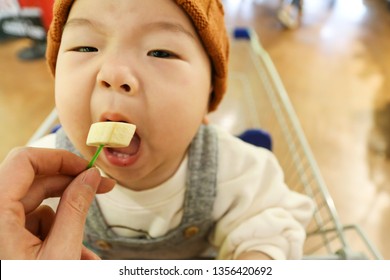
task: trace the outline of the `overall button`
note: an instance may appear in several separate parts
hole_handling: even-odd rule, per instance
[[[191,226],[187,228],[186,228],[184,232],[184,237],[188,239],[194,236],[199,233],[199,228],[196,226]]]
[[[104,240],[97,240],[95,243],[96,246],[100,249],[106,251],[110,250],[112,248],[111,244]]]

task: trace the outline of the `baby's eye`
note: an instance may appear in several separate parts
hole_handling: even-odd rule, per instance
[[[94,47],[83,46],[81,47],[77,47],[72,49],[72,51],[81,52],[97,52],[98,50],[98,49]]]
[[[163,59],[178,57],[172,53],[168,51],[162,50],[153,50],[148,52],[148,56],[151,56],[159,58],[165,58]]]

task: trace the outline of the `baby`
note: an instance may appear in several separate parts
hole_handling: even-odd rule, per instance
[[[223,6],[219,0],[56,0],[53,22],[49,31],[47,57],[49,65],[55,78],[55,92],[56,106],[62,127],[57,133],[46,136],[34,145],[70,150],[90,160],[97,148],[85,144],[91,123],[106,121],[126,122],[136,125],[136,132],[129,146],[124,148],[105,148],[96,163],[104,175],[116,179],[117,185],[110,193],[97,196],[88,216],[85,231],[85,244],[105,259],[181,259],[202,258],[211,248],[219,259],[298,259],[302,257],[306,225],[312,216],[312,202],[308,197],[291,191],[284,183],[282,171],[272,153],[267,150],[245,143],[216,126],[204,124],[207,114],[216,109],[224,94],[226,87],[229,43],[225,27]]]

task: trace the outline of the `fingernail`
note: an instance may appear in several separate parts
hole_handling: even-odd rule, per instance
[[[102,179],[99,187],[101,186],[110,187],[108,188],[112,188],[118,183],[113,179],[105,177],[102,177]]]
[[[82,179],[82,183],[89,185],[93,184],[94,180],[97,180],[93,178],[97,175],[98,173],[100,177],[100,173],[99,170],[95,167],[93,167],[85,171]]]
[[[112,184],[113,185],[117,184],[117,181],[111,178],[103,177],[101,178],[106,182],[108,182],[108,184]]]

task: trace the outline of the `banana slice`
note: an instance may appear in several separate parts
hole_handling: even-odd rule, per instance
[[[120,122],[98,122],[91,125],[87,139],[86,144],[89,146],[101,146],[117,148],[122,147],[126,147],[129,145],[132,138],[136,130],[136,126],[132,124]]]

